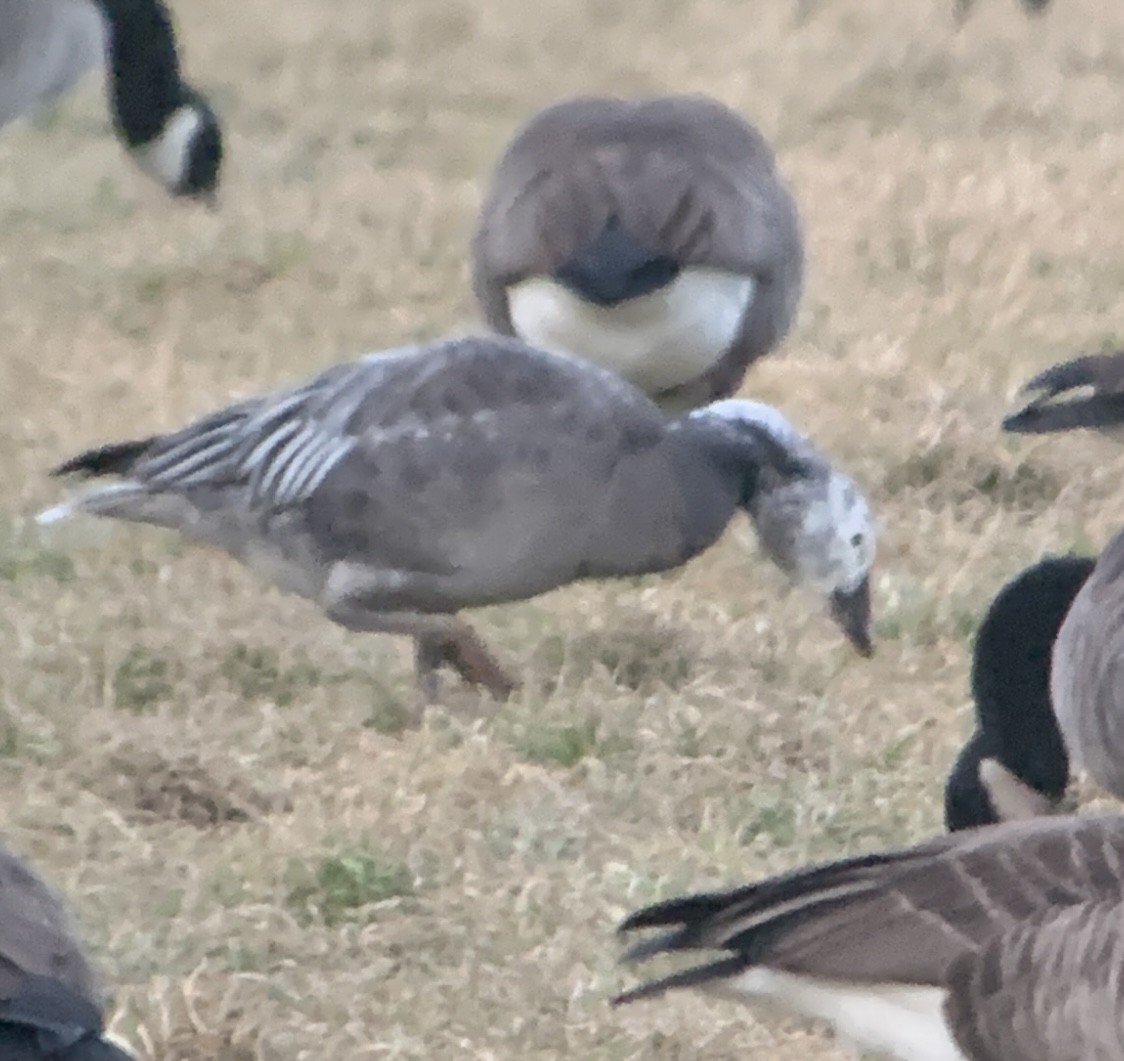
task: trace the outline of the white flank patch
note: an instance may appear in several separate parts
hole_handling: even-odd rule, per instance
[[[186,173],[189,147],[204,120],[196,108],[190,105],[183,105],[171,115],[160,134],[152,141],[133,150],[133,155],[142,171],[163,185],[166,189],[173,190],[178,186]]]
[[[969,1061],[953,1040],[944,1018],[943,1008],[946,992],[939,988],[892,984],[860,985],[815,979],[756,966],[713,987],[714,993],[744,1001],[746,997],[771,999],[804,1016],[829,1021],[840,1037],[862,1050],[882,1053],[903,1061]]]
[[[546,277],[532,277],[508,289],[509,310],[516,333],[527,343],[556,353],[593,362],[621,376],[650,394],[682,385],[704,374],[724,353],[737,334],[757,286],[753,278],[712,268],[687,268],[667,287],[609,308],[589,304],[568,289]]]

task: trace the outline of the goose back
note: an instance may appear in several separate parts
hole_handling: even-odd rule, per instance
[[[1070,755],[1102,786],[1118,797],[1124,797],[1124,530],[1110,541],[1069,610],[1053,647],[1050,686],[1054,712]]]
[[[687,301],[716,300],[704,320],[695,321],[690,330],[700,334],[726,313],[723,307],[738,304],[727,333],[712,340],[719,349],[698,379],[690,378],[700,367],[682,360],[690,334],[656,352],[662,337],[652,334],[623,373],[644,390],[685,408],[732,394],[750,363],[776,345],[791,327],[803,285],[803,236],[795,201],[776,173],[773,153],[759,132],[723,105],[704,97],[683,96],[633,102],[608,98],[580,98],[556,104],[533,118],[508,146],[492,178],[472,243],[473,285],[487,321],[495,330],[549,344],[521,331],[511,312],[510,291],[539,276],[575,286],[593,305],[614,306],[635,298],[638,309],[615,325],[616,346],[626,345],[638,324],[640,297],[697,271],[701,282]],[[605,269],[609,259],[613,292],[597,292],[574,274]],[[597,360],[617,354],[590,348],[563,351]],[[603,265],[584,261],[596,249]]]

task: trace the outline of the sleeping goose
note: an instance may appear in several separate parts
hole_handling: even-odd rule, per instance
[[[735,393],[749,365],[779,344],[791,327],[801,293],[804,262],[803,237],[796,204],[775,170],[773,154],[761,134],[726,106],[705,97],[676,96],[633,102],[610,98],[578,98],[559,103],[537,114],[512,140],[493,174],[472,243],[473,287],[490,328],[565,355],[588,359],[623,376],[670,411],[679,412]]]
[[[173,195],[198,197],[212,203],[222,161],[222,137],[218,121],[206,98],[182,80],[170,14],[162,0],[0,0],[0,126],[30,113],[71,88],[89,69],[108,60],[110,101],[115,130],[138,166]]]
[[[1008,432],[1028,434],[1053,433],[1082,428],[1096,429],[1111,435],[1118,435],[1124,423],[1124,351],[1110,354],[1086,355],[1051,367],[1027,382],[1021,389],[1021,393],[1034,395],[1022,409],[1006,418],[1001,426]]]
[[[907,1061],[1120,1061],[1124,1048],[1124,818],[1056,817],[1014,822],[943,836],[907,850],[863,856],[797,871],[730,892],[692,895],[645,908],[625,919],[620,932],[661,929],[657,937],[637,943],[623,957],[631,963],[682,951],[714,951],[713,959],[626,991],[614,1003],[657,998],[673,988],[696,988],[737,1001],[768,1000],[833,1025],[838,1035],[856,1048]]]
[[[374,354],[327,370],[303,386],[232,405],[170,434],[109,445],[80,454],[55,472],[119,477],[40,515],[42,523],[81,512],[178,529],[186,538],[226,550],[278,585],[318,602],[328,617],[349,629],[412,636],[418,675],[425,697],[436,696],[436,667],[447,662],[466,680],[504,696],[516,685],[457,613],[464,608],[528,598],[578,579],[632,576],[676,568],[714,543],[738,508],[750,510],[772,559],[793,578],[828,593],[833,615],[859,653],[871,654],[869,577],[876,539],[867,503],[852,482],[804,444],[794,446],[787,421],[763,422],[759,408],[734,401],[671,422],[646,396],[610,372],[500,337],[463,338]]]
[[[1094,568],[1094,559],[1056,556],[1043,559],[1012,578],[995,597],[977,633],[973,651],[971,686],[977,714],[977,729],[960,754],[950,774],[945,791],[945,825],[952,830],[1052,812],[1065,793],[1069,777],[1069,756],[1065,745],[1081,723],[1076,719],[1064,741],[1051,696],[1051,657],[1058,652],[1059,632]]]
[[[62,901],[27,864],[0,845],[0,1056],[6,1061],[132,1061],[130,1056],[104,1037],[104,1023],[93,972],[81,948]]]

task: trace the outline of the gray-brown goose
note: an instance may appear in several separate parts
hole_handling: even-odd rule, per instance
[[[1054,433],[1083,428],[1095,429],[1118,437],[1124,424],[1124,351],[1115,353],[1088,355],[1055,365],[1031,379],[1021,389],[1021,393],[1033,396],[1024,407],[1003,420],[1003,429],[1009,432],[1028,434]]]
[[[749,365],[778,345],[790,329],[802,291],[804,260],[803,236],[796,203],[776,172],[773,153],[759,132],[726,106],[701,96],[672,96],[633,102],[611,98],[580,98],[558,103],[537,114],[512,140],[493,174],[472,244],[473,286],[489,327],[546,349],[596,362],[634,383],[670,411],[681,411],[736,392]]]
[[[81,512],[174,528],[190,539],[224,549],[280,586],[318,602],[330,618],[352,630],[400,633],[415,638],[418,673],[426,696],[435,696],[435,668],[449,662],[464,678],[504,695],[515,684],[456,613],[463,608],[527,598],[578,579],[632,576],[675,568],[711,545],[740,507],[761,526],[773,522],[765,550],[788,574],[829,594],[833,615],[860,653],[871,654],[869,573],[876,541],[867,503],[852,482],[797,438],[783,417],[764,423],[759,407],[733,402],[672,422],[640,391],[598,367],[533,349],[512,338],[465,338],[381,353],[329,369],[304,386],[233,405],[171,434],[105,446],[69,460],[55,472],[121,476],[39,516],[42,523]]]
[[[129,1055],[104,1037],[104,1027],[96,980],[60,898],[24,861],[0,844],[0,1056],[6,1061],[132,1061]]]
[[[617,1003],[657,997],[672,988],[692,987],[737,1000],[772,1000],[798,1013],[831,1022],[839,1036],[857,1048],[906,1061],[1120,1061],[1124,1056],[1124,818],[1066,817],[1006,823],[945,836],[903,851],[865,856],[798,871],[730,892],[693,895],[652,906],[628,917],[619,930],[662,929],[660,936],[636,944],[624,957],[629,962],[681,951],[716,951],[715,959],[632,989],[616,999]]]

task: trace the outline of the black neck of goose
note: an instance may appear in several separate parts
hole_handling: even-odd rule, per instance
[[[110,32],[110,92],[114,124],[123,140],[133,148],[149,143],[159,137],[172,113],[186,104],[196,102],[197,96],[182,82],[171,17],[162,0],[97,0],[105,16]]]
[[[1021,572],[998,593],[978,631],[973,653],[971,685],[979,730],[964,749],[952,772],[946,792],[946,815],[955,802],[960,817],[972,818],[966,824],[984,824],[995,820],[994,811],[981,787],[978,772],[980,759],[992,758],[1041,795],[1054,802],[1062,797],[1069,779],[1069,759],[1049,695],[1052,648],[1070,606],[1091,572],[1095,562],[1089,558],[1049,557]]]
[[[1060,740],[1057,747],[1058,757],[1052,764],[1042,759],[1029,770],[1020,770],[1007,760],[1008,756],[984,731],[976,731],[961,751],[947,779],[944,796],[945,825],[950,832],[997,823],[1005,819],[996,805],[984,779],[981,767],[984,760],[993,759],[1011,772],[1016,779],[1050,804],[1057,804],[1064,794],[1068,778],[1068,758]]]
[[[980,778],[979,766],[984,757],[996,757],[996,749],[992,748],[982,732],[977,731],[961,751],[947,779],[944,796],[945,826],[951,832],[998,822],[998,815]]]

